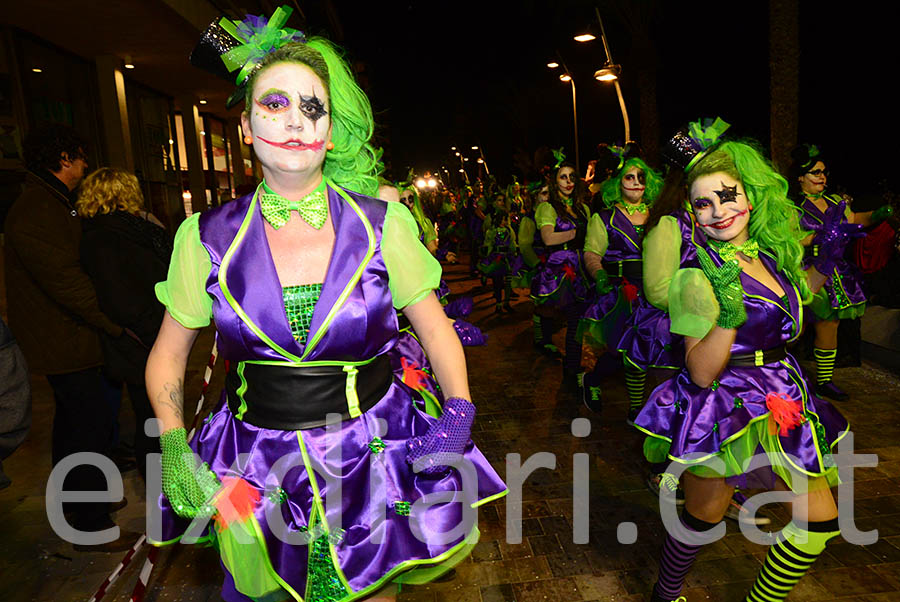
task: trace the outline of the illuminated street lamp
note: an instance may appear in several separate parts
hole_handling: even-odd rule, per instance
[[[603,67],[594,73],[594,78],[602,82],[613,82],[619,102],[624,124],[626,144],[631,139],[630,134],[630,124],[624,99],[618,79],[621,72],[621,66],[614,63],[611,56],[603,22],[598,9],[595,6],[595,11],[601,30],[601,38],[606,56],[606,61]]]
[[[559,67],[559,64],[555,62],[551,62],[547,63],[547,65],[548,68],[554,69]]]
[[[572,89],[573,109],[574,136],[575,138],[575,160],[576,172],[580,163],[578,134],[577,115],[577,106],[576,89],[574,81],[568,69],[563,61],[564,74],[563,72],[559,77],[560,81],[569,83]],[[560,66],[556,63],[548,63],[548,67],[553,68]]]
[[[575,41],[582,42],[587,42],[595,40],[597,38],[592,34],[588,32],[583,34],[577,35],[574,38]]]
[[[418,178],[415,183],[416,187],[421,189],[426,187],[426,181],[422,178]]]

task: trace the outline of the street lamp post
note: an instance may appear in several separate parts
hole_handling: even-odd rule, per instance
[[[577,113],[577,102],[576,89],[573,77],[563,62],[563,68],[566,72],[559,76],[560,81],[566,82],[570,83],[572,91],[573,113],[574,134],[575,148],[575,163],[576,171],[578,171],[580,163],[579,148]],[[552,69],[558,68],[559,64],[552,62],[546,65]]]
[[[480,158],[477,162],[483,165],[487,176],[490,176],[490,173],[483,149],[479,146],[471,146],[472,150],[477,150],[480,154]]]
[[[594,75],[595,79],[602,82],[612,81],[615,87],[619,102],[624,124],[625,136],[624,144],[631,140],[630,133],[630,124],[626,106],[619,82],[618,77],[621,72],[621,67],[613,63],[611,56],[603,22],[598,9],[595,6],[595,11],[600,27],[602,41],[607,60],[603,68],[596,71]],[[588,40],[578,40],[581,41],[590,41]]]

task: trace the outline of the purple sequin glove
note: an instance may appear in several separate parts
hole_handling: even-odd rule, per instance
[[[843,258],[846,246],[852,238],[858,238],[866,235],[862,230],[862,225],[844,222],[844,217],[846,201],[841,201],[836,208],[825,220],[821,229],[817,232],[812,241],[813,249],[812,265],[823,275],[830,276],[834,272],[837,262]]]
[[[472,403],[462,398],[455,397],[447,399],[443,407],[443,415],[432,425],[424,436],[414,437],[407,441],[407,451],[406,459],[416,472],[427,474],[437,474],[445,470],[448,462],[453,462],[460,457],[469,441],[476,410]]]

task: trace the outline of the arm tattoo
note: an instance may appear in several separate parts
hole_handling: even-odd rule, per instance
[[[163,390],[158,396],[157,400],[161,406],[169,408],[177,418],[183,422],[183,400],[184,396],[183,389],[183,381],[180,377],[175,383],[165,383]]]

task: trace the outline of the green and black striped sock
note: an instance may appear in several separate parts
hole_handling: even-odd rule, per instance
[[[833,377],[833,373],[836,355],[836,349],[826,349],[814,348],[814,355],[816,367],[817,384],[821,385],[831,381]]]
[[[541,316],[533,313],[532,319],[532,323],[534,344],[541,347],[544,343],[541,320]]]
[[[777,543],[771,546],[763,566],[753,586],[746,599],[747,602],[779,602],[785,600],[791,591],[824,550],[828,541],[839,534],[838,518],[829,521],[813,522],[806,524],[790,522],[779,535]]]
[[[625,362],[625,377],[630,409],[640,409],[645,401],[645,385],[647,372],[636,366],[626,359]]]

